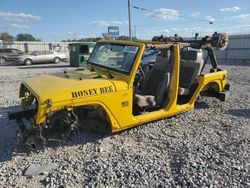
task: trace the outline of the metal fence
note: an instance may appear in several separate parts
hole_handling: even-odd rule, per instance
[[[250,34],[247,34],[243,35],[230,35],[229,38],[229,43],[227,48],[223,51],[216,50],[216,55],[218,60],[222,61],[220,62],[231,63],[250,63]]]
[[[62,52],[67,54],[69,53],[68,42],[23,42],[15,41],[13,42],[0,42],[0,48],[15,48],[25,52],[37,51],[48,50],[54,50]]]

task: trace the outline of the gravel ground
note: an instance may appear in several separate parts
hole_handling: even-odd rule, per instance
[[[32,151],[27,151],[24,147],[17,145],[15,137],[16,122],[7,120],[7,113],[18,109],[19,102],[18,95],[19,86],[22,80],[42,74],[71,69],[64,65],[38,65],[28,67],[0,66],[0,73],[0,150],[0,187],[130,187],[250,187],[250,84],[250,66],[233,66],[227,65],[221,66],[229,71],[229,82],[231,86],[231,95],[228,101],[223,103],[214,98],[204,98],[197,104],[195,110],[170,118],[162,120],[105,137],[94,132],[85,132],[75,136],[72,142],[60,145],[48,146]],[[32,164],[41,165],[50,163],[57,163],[57,168],[36,176],[24,176],[24,172]]]

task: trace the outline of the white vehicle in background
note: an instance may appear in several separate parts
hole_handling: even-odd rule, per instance
[[[57,52],[50,50],[46,50],[44,51],[34,51],[29,54],[26,54],[18,57],[16,61],[17,63],[22,64],[29,65],[37,63],[60,63],[62,61],[67,61],[67,55],[63,53]]]

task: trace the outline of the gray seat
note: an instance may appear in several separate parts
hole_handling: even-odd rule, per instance
[[[151,106],[158,106],[160,107],[166,95],[170,80],[169,65],[169,58],[159,57],[158,56],[155,63],[151,69],[146,76],[145,79],[142,84],[140,90],[136,92],[135,97],[135,102],[140,108]]]
[[[197,52],[195,51],[186,51],[184,55],[182,54],[181,53],[180,71],[179,87],[178,94],[181,95],[188,95],[190,90],[190,88],[194,83],[200,73],[201,69],[203,65],[203,62],[198,62],[194,61],[197,59]]]

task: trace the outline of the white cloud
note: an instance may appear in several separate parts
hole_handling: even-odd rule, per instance
[[[211,22],[215,21],[215,18],[212,16],[206,16],[206,21],[207,19],[210,23]]]
[[[92,24],[98,26],[108,26],[109,25],[107,21],[99,20],[97,21],[93,21]]]
[[[250,25],[241,25],[240,28],[240,32],[243,33],[249,33],[250,31]]]
[[[221,8],[220,11],[223,12],[235,12],[240,10],[240,7],[234,6],[235,7],[227,8]]]
[[[129,23],[129,21],[123,21],[123,24],[128,25]]]
[[[77,38],[84,38],[85,35],[83,35],[79,34],[78,36],[77,34]]]
[[[32,15],[31,14],[17,13],[4,12],[0,12],[0,19],[7,20],[21,21],[24,20],[41,20],[41,17]]]
[[[9,29],[30,29],[31,27],[27,25],[13,24],[9,24],[11,25],[0,25],[0,28]]]
[[[170,28],[170,30],[175,31],[180,31],[180,29],[178,28]]]
[[[240,27],[243,29],[250,29],[250,25],[241,25]]]
[[[234,16],[233,18],[246,19],[250,19],[250,14],[240,14],[242,15]]]
[[[98,36],[94,35],[85,35],[83,36],[82,34],[82,38],[96,38]]]
[[[26,25],[15,24],[11,24],[10,27],[15,28],[26,29],[30,29],[30,26]]]
[[[167,29],[165,29],[164,32],[168,33],[171,32]]]
[[[231,35],[245,34],[249,34],[250,30],[250,25],[241,25],[233,29],[229,30],[227,30],[227,33]]]
[[[179,11],[174,9],[170,9],[160,8],[162,9],[155,10],[152,12],[146,15],[149,17],[153,18],[157,18],[169,20],[175,20],[179,18]]]
[[[97,20],[99,21],[94,21],[93,20],[92,25],[101,26],[118,25],[128,25],[128,21],[121,21],[117,20],[111,21]]]
[[[119,25],[128,25],[128,21],[120,21],[117,20],[109,22],[112,24]]]
[[[116,24],[121,25],[124,23],[121,21],[112,21],[112,24]]]
[[[200,15],[200,12],[196,11],[193,11],[191,14],[192,17],[196,17],[196,16]]]
[[[206,34],[207,34],[211,35],[214,31],[214,29],[213,28],[209,28],[197,27],[188,28],[190,29],[188,30],[193,32],[191,33],[196,32],[197,32],[203,35]]]

